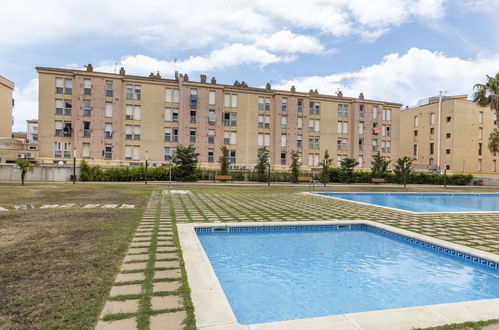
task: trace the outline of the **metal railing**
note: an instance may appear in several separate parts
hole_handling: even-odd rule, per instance
[[[325,192],[330,192],[326,184],[322,183],[318,180],[311,180],[309,183],[309,192],[315,192],[316,186],[317,185],[319,189],[320,189]]]

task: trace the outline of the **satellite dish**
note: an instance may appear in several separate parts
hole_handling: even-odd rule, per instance
[[[63,161],[59,161],[58,164],[59,165],[61,166],[65,164],[64,163]]]

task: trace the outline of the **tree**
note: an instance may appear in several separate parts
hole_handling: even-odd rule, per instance
[[[301,165],[300,160],[301,156],[299,152],[297,151],[291,151],[291,162],[290,166],[291,172],[291,182],[293,183],[297,183],[300,171],[300,167]]]
[[[329,168],[331,167],[332,161],[327,150],[324,153],[323,159],[321,163],[320,163],[322,167],[321,174],[321,181],[324,185],[329,182]]]
[[[16,163],[19,167],[21,170],[21,182],[23,186],[27,172],[32,172],[37,165],[28,161],[24,159],[18,159],[17,158]]]
[[[499,129],[499,73],[495,74],[497,75],[491,77],[487,75],[487,80],[485,84],[481,84],[479,83],[474,85],[474,90],[473,101],[477,103],[480,106],[484,107],[488,106],[493,111],[495,111],[497,121],[496,122]],[[499,152],[499,145],[489,140],[489,148],[492,153]],[[494,138],[494,134],[490,134],[490,139]]]
[[[257,175],[257,181],[258,181],[262,182],[266,180],[266,170],[268,165],[269,167],[269,152],[266,147],[263,147],[258,149],[258,156],[257,163],[255,167]]]
[[[359,162],[354,159],[350,158],[345,158],[341,160],[340,165],[341,169],[342,169],[346,184],[347,183],[351,183],[353,180],[353,170],[355,166],[359,165]]]
[[[227,147],[226,146],[222,146],[220,149],[221,151],[221,155],[219,159],[220,167],[220,174],[223,175],[228,175],[228,167],[230,162],[229,155],[229,151]]]
[[[498,151],[499,153],[499,130],[495,129],[490,135],[489,138],[489,142],[488,147],[491,152],[495,155]]]
[[[406,156],[405,157],[398,159],[396,162],[394,171],[396,175],[400,177],[401,182],[404,186],[404,188],[406,187],[407,179],[409,175],[413,170],[412,164],[413,160]]]
[[[198,176],[198,162],[197,158],[200,154],[195,153],[195,149],[192,145],[186,146],[179,145],[176,150],[176,157],[172,161],[177,167],[178,179],[182,181],[193,181],[197,180]]]
[[[371,167],[372,177],[375,178],[382,178],[387,171],[388,171],[388,167],[391,161],[380,155],[380,154],[379,150],[375,156],[374,156],[372,161],[371,163]]]

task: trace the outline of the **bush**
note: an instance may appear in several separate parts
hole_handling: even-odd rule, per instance
[[[451,185],[466,185],[471,183],[473,178],[473,175],[469,174],[452,174],[454,175],[449,175],[447,178],[447,183]]]

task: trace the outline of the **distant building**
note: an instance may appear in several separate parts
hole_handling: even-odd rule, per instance
[[[38,120],[27,120],[27,135],[28,143],[31,144],[38,144]]]
[[[12,117],[13,119],[12,113],[14,105],[13,93],[15,86],[15,84],[2,76],[0,76],[0,137],[10,138],[12,133]]]
[[[439,97],[432,97],[424,100],[417,106],[402,110],[400,116],[401,125],[400,142],[400,156],[415,158],[414,163],[416,169],[420,171],[442,171],[445,166],[450,173],[471,173],[477,176],[497,175],[499,155],[491,153],[488,148],[488,141],[490,133],[497,127],[495,113],[487,107],[480,107],[475,103],[468,100],[466,95],[455,96],[442,98],[440,116],[439,112]]]

